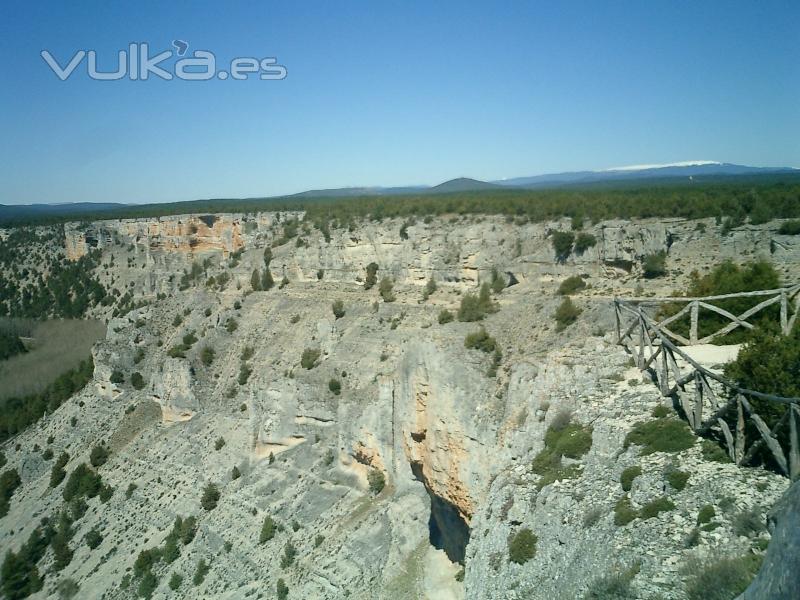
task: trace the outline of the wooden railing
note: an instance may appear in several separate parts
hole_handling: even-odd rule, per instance
[[[743,388],[701,365],[677,345],[676,341],[688,346],[703,343],[741,327],[753,328],[747,319],[772,304],[781,302],[780,323],[782,333],[788,334],[796,322],[800,303],[800,284],[788,288],[700,298],[640,298],[614,300],[618,343],[626,347],[638,368],[650,372],[664,397],[670,397],[681,410],[692,429],[699,435],[716,437],[723,441],[733,462],[742,466],[750,464],[765,445],[781,471],[793,480],[800,476],[800,398],[787,398]],[[702,307],[728,318],[731,323],[698,340],[698,311]],[[754,297],[765,296],[765,300],[738,316],[713,305],[714,301],[740,297]],[[787,405],[782,417],[770,428],[754,409],[752,400],[757,399]],[[687,306],[673,316],[657,321],[646,312],[645,305],[659,306],[668,302],[686,302]],[[688,312],[691,320],[689,340],[666,327]],[[751,444],[745,435],[747,421],[758,431],[758,436]],[[788,442],[782,446],[777,436],[788,425]],[[790,317],[788,308],[793,300],[795,305]]]

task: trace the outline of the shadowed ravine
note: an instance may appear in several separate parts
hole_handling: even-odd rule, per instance
[[[412,471],[416,479],[424,485],[431,501],[431,507],[429,521],[429,537],[431,545],[437,549],[443,550],[451,561],[464,564],[466,548],[470,537],[470,528],[453,504],[435,494],[428,485],[419,462],[411,462]]]

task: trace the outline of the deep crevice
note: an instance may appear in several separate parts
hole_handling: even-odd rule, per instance
[[[443,550],[451,561],[463,565],[465,560],[465,552],[470,536],[470,528],[461,515],[457,507],[447,500],[435,494],[431,489],[422,471],[422,463],[413,460],[410,465],[415,478],[423,484],[431,500],[431,507],[429,521],[429,539],[432,546],[439,550]]]

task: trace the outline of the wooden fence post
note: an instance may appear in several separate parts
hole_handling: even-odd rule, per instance
[[[698,338],[698,327],[699,305],[698,301],[692,302],[690,317],[691,321],[690,328],[690,342],[692,345],[697,344]]]

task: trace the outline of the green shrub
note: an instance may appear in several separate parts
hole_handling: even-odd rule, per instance
[[[574,459],[580,458],[591,448],[592,440],[592,428],[568,422],[560,423],[555,418],[545,435],[545,448],[539,452],[532,462],[531,468],[534,473],[541,476],[537,484],[539,490],[557,480],[576,478],[580,473],[579,465],[562,466],[562,456]]]
[[[388,277],[382,277],[379,287],[379,293],[385,302],[389,303],[394,302],[396,298],[393,292],[394,282]]]
[[[695,437],[684,422],[673,418],[665,418],[639,423],[626,435],[624,446],[626,450],[631,444],[641,446],[641,454],[646,455],[658,452],[664,452],[673,453],[688,449],[694,445]]]
[[[686,593],[689,600],[730,600],[745,591],[760,567],[762,558],[760,556],[751,554],[735,558],[724,558],[720,560],[711,560],[702,564],[689,563],[686,572]]]
[[[652,410],[652,416],[656,418],[662,418],[667,417],[670,413],[669,409],[666,406],[659,404]]]
[[[90,453],[90,462],[92,466],[96,468],[101,466],[105,464],[109,457],[109,451],[107,447],[101,442],[101,444],[95,445],[92,449]]]
[[[295,545],[289,540],[284,547],[284,553],[281,559],[281,568],[286,568],[290,566],[294,563],[296,557],[297,551]]]
[[[64,468],[69,460],[69,456],[66,452],[62,452],[54,464],[51,469],[50,487],[56,487],[63,481],[66,476],[66,472]]]
[[[77,583],[72,578],[67,578],[60,580],[56,587],[60,600],[68,600],[76,596],[80,589]]]
[[[438,316],[438,320],[439,324],[446,324],[451,322],[454,320],[454,316],[449,310],[443,309]]]
[[[779,234],[786,235],[800,235],[800,220],[790,220],[782,223],[778,231]]]
[[[97,528],[93,528],[86,534],[85,539],[87,546],[92,550],[98,547],[103,541],[103,537]]]
[[[205,487],[200,501],[202,508],[208,511],[213,510],[217,505],[220,498],[220,493],[216,485],[212,483],[208,483]]]
[[[565,262],[568,257],[571,254],[575,237],[572,232],[568,232],[554,231],[551,240],[553,248],[555,252],[555,257],[558,262]]]
[[[557,324],[556,331],[562,331],[567,327],[577,321],[578,316],[582,313],[582,310],[574,304],[569,296],[565,296],[555,313],[554,317]]]
[[[145,382],[143,377],[140,372],[134,372],[131,376],[131,384],[135,390],[142,390],[145,386]]]
[[[200,559],[197,564],[195,572],[193,578],[193,585],[198,586],[202,584],[206,576],[210,569],[210,567],[204,559]]]
[[[557,295],[563,295],[567,296],[581,290],[586,289],[586,284],[581,276],[571,276],[561,282],[557,291]]]
[[[756,534],[759,534],[766,530],[766,524],[763,518],[759,507],[755,507],[738,512],[734,517],[732,521],[733,529],[734,533],[738,536],[750,537]]]
[[[800,397],[800,326],[796,323],[789,335],[784,336],[775,328],[762,323],[752,335],[751,339],[740,349],[736,360],[725,365],[725,375],[741,387],[784,397]],[[750,396],[749,401],[754,410],[766,423],[770,428],[774,427],[786,412],[788,405]],[[787,452],[789,448],[788,427],[783,427],[777,434],[778,440]],[[760,437],[756,429],[749,421],[746,435],[756,439]],[[765,447],[761,452],[767,465],[772,460],[770,451]],[[731,429],[735,430],[735,412],[728,418]]]
[[[138,486],[134,483],[130,483],[127,489],[126,490],[125,495],[126,499],[130,499],[137,488]]]
[[[159,582],[153,572],[148,570],[143,575],[139,582],[137,590],[137,594],[140,598],[150,599],[157,588]]]
[[[775,289],[781,286],[779,275],[773,266],[765,261],[758,261],[739,266],[728,259],[702,277],[695,272],[691,273],[691,282],[683,295],[694,297],[712,296],[767,289]],[[733,344],[749,340],[758,332],[768,331],[777,321],[779,310],[777,304],[764,309],[747,320],[755,326],[752,331],[739,327],[723,337],[715,337],[714,344]],[[702,338],[717,331],[731,322],[726,317],[701,308],[700,317],[698,324],[698,337]],[[741,314],[762,301],[762,297],[749,298],[745,297],[714,301],[714,305],[736,315]],[[671,330],[685,337],[689,336],[690,320],[688,316],[673,322],[670,326]],[[684,307],[685,303],[664,304],[657,314],[658,320],[673,315]],[[673,295],[682,295],[678,291]]]
[[[239,479],[241,476],[241,472],[238,466],[234,465],[232,469],[231,476],[232,481],[235,480]]]
[[[170,578],[168,583],[169,587],[172,591],[176,591],[182,586],[183,578],[180,574],[173,572]]]
[[[4,516],[8,513],[11,499],[15,490],[22,484],[21,479],[16,469],[15,468],[4,471],[0,477],[0,517]]]
[[[216,440],[215,445],[215,450],[219,451],[220,450],[224,447],[226,443],[224,439],[225,438],[220,437]]]
[[[276,531],[276,524],[271,516],[267,515],[264,519],[261,530],[259,539],[259,543],[263,544],[273,539],[275,535]]]
[[[730,457],[726,450],[721,447],[718,442],[708,439],[704,439],[701,443],[701,450],[703,458],[708,461],[713,462],[727,463],[730,462]]]
[[[114,370],[111,374],[109,380],[112,383],[116,384],[120,384],[124,383],[124,376],[122,372],[118,370]]]
[[[200,357],[202,364],[206,366],[210,366],[213,362],[215,358],[215,353],[214,349],[208,346],[206,346],[201,349]]]
[[[338,379],[331,378],[328,385],[330,391],[336,396],[340,395],[341,391],[341,383]]]
[[[367,265],[366,270],[366,277],[364,285],[364,289],[367,290],[371,289],[377,282],[377,272],[379,267],[376,263],[372,262]]]
[[[492,291],[496,294],[501,293],[506,286],[506,282],[503,276],[501,275],[496,267],[493,267],[491,273],[491,281],[490,286]]]
[[[710,504],[706,504],[701,507],[698,513],[697,520],[697,525],[703,525],[709,523],[716,515],[715,508]]]
[[[485,329],[481,328],[478,332],[468,334],[465,339],[465,347],[471,349],[476,349],[486,353],[494,352],[497,346],[496,341],[493,337],[489,336]]]
[[[309,370],[315,367],[319,358],[321,353],[319,349],[306,348],[303,352],[301,356],[301,366],[306,369]]]
[[[583,255],[589,248],[593,247],[597,244],[597,240],[595,236],[591,234],[587,233],[579,233],[576,238],[574,246],[574,250],[577,255]]]
[[[642,474],[642,469],[638,466],[632,466],[625,469],[622,473],[620,478],[620,482],[623,490],[627,492],[631,490],[634,479]]]
[[[639,516],[644,520],[657,517],[659,513],[674,510],[675,506],[668,498],[663,497],[654,500],[642,506],[639,512]]]
[[[278,600],[284,600],[288,597],[289,589],[285,582],[282,578],[279,578],[276,583],[276,595]]]
[[[384,489],[386,481],[385,476],[381,470],[376,468],[372,468],[369,472],[367,477],[370,490],[373,494],[378,494]]]
[[[237,381],[240,386],[245,385],[249,379],[250,375],[252,374],[252,370],[247,363],[242,363],[240,366],[240,370]]]
[[[666,479],[670,486],[677,491],[681,491],[684,490],[691,474],[675,469],[669,469],[666,474]]]
[[[643,261],[643,274],[645,278],[649,279],[661,277],[666,274],[665,262],[666,260],[666,252],[661,251],[656,253],[644,256]]]
[[[426,301],[429,297],[435,293],[437,289],[437,284],[432,274],[426,283],[426,284],[423,290],[423,301]]]
[[[518,531],[510,535],[508,540],[509,560],[517,564],[523,564],[535,557],[538,539],[536,535],[528,528],[523,528]]]
[[[625,526],[638,517],[638,513],[632,506],[629,499],[626,495],[616,503],[614,511],[614,522],[617,527]]]
[[[337,300],[332,303],[332,310],[336,320],[345,316],[344,304],[342,300]]]
[[[96,496],[100,493],[102,485],[102,478],[88,467],[85,463],[81,463],[70,475],[64,488],[62,494],[64,500],[69,501],[77,497],[86,497],[91,498]]]
[[[458,320],[464,322],[474,322],[484,319],[486,315],[497,311],[497,307],[491,299],[490,287],[488,283],[483,283],[478,294],[468,293],[462,297],[458,313]]]

